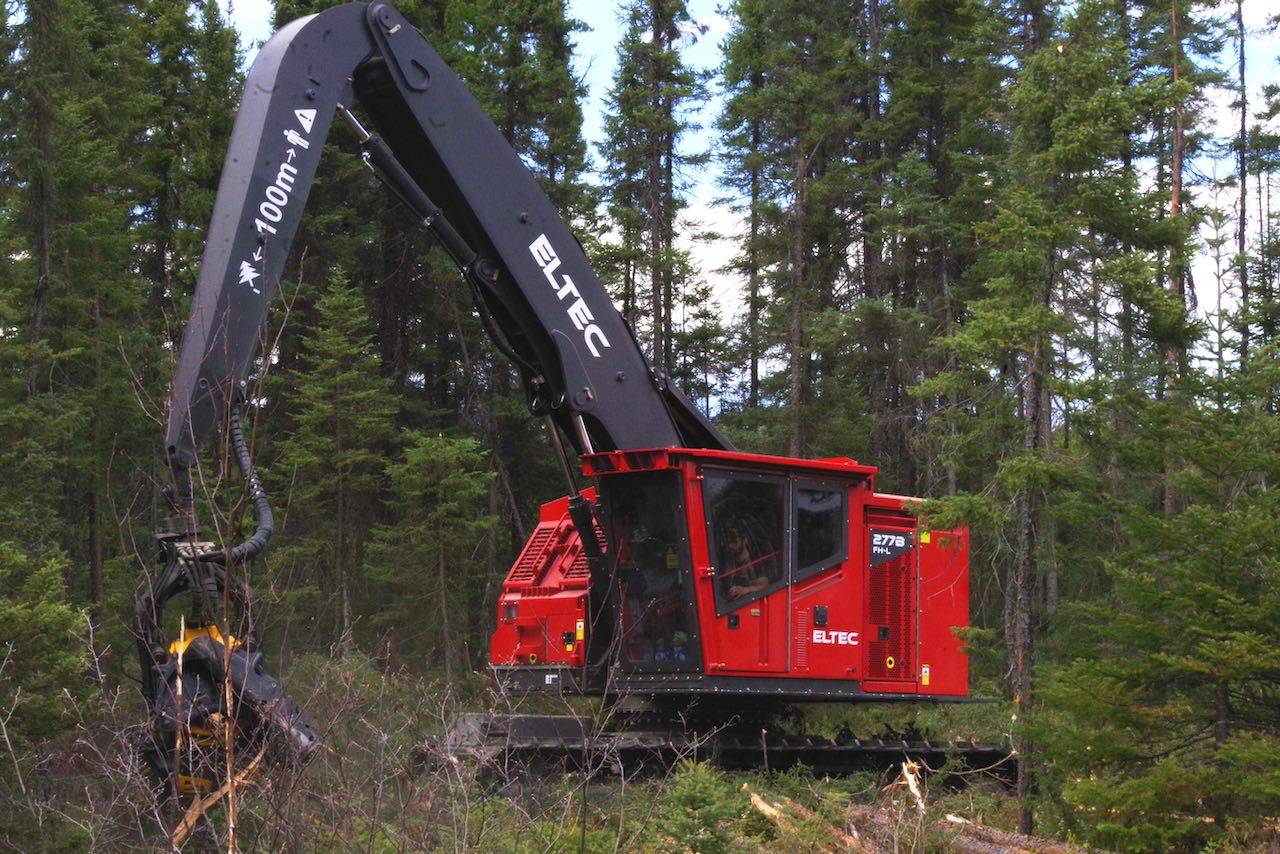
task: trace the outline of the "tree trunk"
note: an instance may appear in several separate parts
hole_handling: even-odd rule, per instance
[[[1184,146],[1183,109],[1180,96],[1175,96],[1173,111],[1173,139],[1170,166],[1170,217],[1176,221],[1181,216],[1182,208]],[[1168,288],[1175,294],[1185,312],[1186,302],[1185,286],[1186,271],[1180,235],[1169,247],[1169,273]],[[1175,89],[1180,81],[1180,14],[1176,0],[1171,3],[1171,20],[1172,57],[1170,64],[1171,76]],[[1179,344],[1171,344],[1166,355],[1169,392],[1172,394],[1186,362],[1186,352]],[[1176,463],[1170,455],[1166,462],[1163,489],[1163,512],[1169,516],[1176,511],[1177,499],[1174,484],[1176,473]]]
[[[1173,137],[1170,164],[1170,218],[1177,220],[1182,213],[1183,171],[1185,147],[1184,114],[1181,96],[1175,96],[1173,111]],[[1185,308],[1186,298],[1185,288],[1186,272],[1182,241],[1179,236],[1169,247],[1169,257],[1170,265],[1168,286]],[[1173,0],[1171,7],[1171,23],[1172,57],[1170,67],[1173,84],[1176,90],[1181,80],[1180,17],[1177,0]],[[1168,356],[1170,381],[1176,380],[1181,374],[1186,355],[1178,345],[1170,346]]]
[[[45,97],[34,104],[33,139],[36,156],[31,182],[32,211],[35,222],[35,241],[36,281],[30,314],[30,340],[37,344],[42,340],[45,315],[52,278],[52,231],[54,214],[53,181],[52,175],[55,168],[53,150],[54,115],[52,105],[43,102],[52,99],[52,93],[42,93]],[[34,40],[53,37],[42,33],[45,27],[55,27],[54,21],[45,20],[51,15],[31,9],[28,13],[33,15],[32,27]],[[28,383],[31,393],[35,393],[39,370],[33,358],[28,367]],[[33,52],[40,49],[37,45],[32,45]]]
[[[1245,30],[1243,16],[1243,0],[1236,0],[1236,16],[1238,51],[1238,72],[1240,128],[1237,143],[1239,194],[1239,205],[1237,229],[1237,268],[1239,280],[1241,301],[1240,342],[1240,361],[1242,369],[1248,360],[1249,340],[1249,288],[1246,232],[1247,226],[1247,100],[1246,73]]]
[[[648,241],[651,299],[650,308],[653,328],[652,361],[655,369],[665,374],[667,369],[664,359],[667,348],[665,340],[665,283],[663,273],[663,179],[665,174],[662,149],[665,135],[653,129],[650,136],[645,173],[645,192],[647,199],[646,225]],[[649,67],[649,103],[651,108],[657,108],[662,100],[662,83],[655,55],[662,43],[664,30],[660,4],[654,0],[650,4],[650,23],[651,51]]]
[[[628,325],[634,328],[637,318],[637,300],[636,296],[637,268],[635,260],[635,248],[638,243],[638,238],[633,227],[629,224],[624,224],[622,244],[624,256],[623,261],[623,305],[622,314]],[[635,200],[628,195],[625,209],[630,210],[635,205]]]
[[[750,184],[749,234],[747,252],[748,276],[748,300],[747,311],[749,374],[749,388],[748,403],[751,408],[759,404],[760,381],[759,370],[760,355],[759,340],[760,304],[759,221],[759,206],[761,190],[761,178],[760,169],[755,160],[760,144],[760,125],[753,120],[751,131],[751,148],[752,162],[749,179]]]
[[[807,380],[807,356],[804,343],[804,327],[806,319],[807,257],[805,246],[808,159],[800,152],[795,160],[795,197],[790,219],[789,259],[791,278],[791,307],[788,332],[788,346],[790,358],[789,378],[790,382],[788,401],[790,426],[789,437],[789,454],[793,457],[802,456],[805,443],[803,413],[804,385]]]
[[[1032,656],[1031,619],[1034,556],[1037,544],[1036,513],[1035,499],[1031,490],[1027,489],[1018,494],[1016,503],[1018,531],[1010,595],[1012,602],[1009,624],[1012,634],[1009,643],[1011,685],[1018,717],[1015,744],[1018,754],[1018,827],[1020,833],[1029,834],[1033,831],[1033,813],[1030,803],[1032,773],[1029,761],[1033,749],[1023,730],[1031,707],[1031,678]],[[1023,391],[1024,431],[1023,450],[1031,455],[1038,451],[1041,424],[1042,344],[1038,341],[1028,363]]]
[[[664,371],[670,372],[673,361],[672,342],[675,293],[674,246],[675,197],[674,192],[674,136],[670,129],[674,120],[672,100],[668,94],[663,97],[663,114],[669,130],[664,134],[663,157],[664,161],[663,182],[662,247],[663,302],[664,346],[662,362]]]
[[[451,650],[453,645],[449,617],[450,610],[448,593],[449,589],[442,532],[437,532],[439,546],[437,550],[437,569],[439,593],[441,626],[441,654],[444,666],[446,682],[451,684],[453,676],[452,660],[453,656]]]
[[[1006,604],[1010,679],[1018,718],[1013,741],[1018,753],[1018,825],[1020,833],[1029,834],[1033,831],[1034,815],[1030,799],[1033,783],[1032,759],[1036,748],[1026,735],[1026,726],[1032,709],[1033,629],[1034,590],[1036,586],[1035,562],[1040,543],[1039,520],[1042,498],[1035,489],[1025,486],[1016,497],[1017,534],[1015,556],[1009,595],[1013,604]],[[1048,405],[1050,398],[1048,379],[1050,342],[1038,336],[1028,357],[1022,390],[1021,407],[1024,420],[1023,450],[1028,456],[1041,457],[1046,449],[1050,427]],[[1046,268],[1039,301],[1046,306],[1052,305],[1055,250],[1051,247],[1046,257]]]
[[[506,501],[511,518],[512,531],[518,543],[523,544],[528,538],[519,505],[514,495],[508,469],[495,449],[492,457],[494,464],[497,483],[501,488]]]
[[[103,574],[104,570],[104,546],[102,500],[102,492],[106,488],[105,467],[99,464],[102,446],[102,418],[93,418],[92,423],[92,459],[97,470],[89,473],[90,486],[89,505],[89,560],[90,564],[89,591],[92,616],[95,622],[101,619],[100,609],[104,596]],[[92,309],[95,339],[101,342],[101,296],[95,293]],[[95,387],[101,388],[103,372],[100,343],[95,349]]]
[[[347,545],[346,505],[343,478],[339,476],[336,493],[336,533],[337,543],[336,554],[340,603],[338,649],[338,657],[345,657],[350,650],[352,622],[352,612],[349,589]]]
[[[879,164],[882,152],[878,135],[865,131],[862,146],[863,163],[875,163],[870,172],[870,188],[863,202],[863,277],[864,297],[877,300],[882,294],[882,281],[881,258],[883,242],[877,215],[882,201],[883,170]],[[866,119],[869,124],[879,123],[881,109],[881,79],[880,56],[881,25],[878,0],[867,0],[867,54],[872,69],[867,81],[866,104]]]
[[[947,404],[947,432],[952,442],[944,460],[947,496],[956,496],[958,489],[958,483],[954,456],[958,431],[956,420],[959,404],[957,394],[953,392],[948,395]],[[949,258],[944,254],[942,266],[942,292],[944,304],[944,331],[947,338],[955,334],[955,320],[949,272]],[[949,349],[945,364],[946,371],[954,371],[958,365],[954,352]]]

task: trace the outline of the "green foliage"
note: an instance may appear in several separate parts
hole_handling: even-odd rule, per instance
[[[1274,737],[1258,724],[1268,716],[1265,699],[1280,687],[1280,661],[1274,652],[1276,626],[1280,624],[1280,601],[1273,593],[1277,572],[1271,492],[1236,486],[1245,471],[1231,472],[1237,428],[1257,415],[1218,413],[1213,431],[1180,430],[1190,465],[1181,480],[1200,501],[1224,489],[1241,490],[1226,503],[1197,504],[1172,517],[1134,511],[1126,523],[1137,546],[1106,566],[1114,587],[1107,598],[1074,606],[1080,658],[1055,669],[1045,689],[1046,718],[1041,735],[1052,762],[1065,774],[1064,799],[1075,808],[1108,816],[1089,833],[1098,844],[1136,850],[1199,845],[1222,835],[1235,819],[1276,810],[1276,780],[1265,764],[1275,749]],[[1195,421],[1199,414],[1186,412],[1184,421]]]
[[[494,475],[487,468],[485,456],[473,439],[411,434],[406,435],[403,459],[387,466],[391,494],[390,511],[393,521],[380,527],[370,548],[367,574],[376,585],[374,598],[385,603],[371,621],[371,627],[387,634],[398,653],[429,666],[440,663],[451,678],[459,649],[458,636],[474,637],[468,627],[486,624],[491,604],[476,594],[488,588],[483,582],[488,571],[476,546],[492,533],[497,520],[488,514],[488,495]],[[423,620],[422,600],[433,600],[437,619]]]
[[[677,333],[677,305],[695,306],[706,301],[707,288],[698,281],[687,251],[677,246],[678,219],[686,204],[683,187],[686,172],[706,162],[706,157],[687,152],[680,144],[693,126],[685,110],[704,93],[701,77],[681,58],[680,41],[695,28],[684,0],[632,0],[624,6],[625,31],[617,48],[618,62],[609,91],[602,149],[606,181],[605,205],[618,239],[602,245],[598,254],[625,315],[647,347],[651,361],[663,371],[679,376],[690,395],[708,398],[706,376],[700,384],[697,373],[719,370],[725,363],[703,342],[714,327],[709,317],[695,317],[693,325]],[[690,350],[675,349],[677,338]]]
[[[65,731],[73,722],[68,718],[69,702],[84,692],[83,674],[85,651],[80,644],[85,630],[85,614],[68,604],[64,575],[68,568],[64,557],[55,556],[43,561],[32,560],[12,542],[0,542],[0,623],[6,628],[0,646],[0,700],[3,704],[7,737],[20,745],[49,739]]]
[[[700,854],[714,854],[735,850],[730,823],[740,816],[745,808],[744,799],[722,775],[705,762],[685,761],[674,771],[661,814],[658,819],[660,846],[663,850],[696,852]]]
[[[586,88],[571,66],[572,38],[585,27],[569,17],[562,0],[454,0],[445,7],[444,49],[511,145],[523,155],[539,177],[543,188],[568,222],[593,221],[593,195],[585,181],[588,151],[582,135],[583,118],[581,104]]]
[[[362,297],[337,273],[316,305],[318,326],[305,342],[302,357],[304,372],[291,392],[295,424],[275,473],[284,502],[306,508],[302,518],[285,522],[289,544],[277,553],[287,567],[303,566],[306,579],[318,579],[335,599],[336,613],[325,614],[332,622],[335,641],[347,646],[353,629],[353,604],[364,548],[377,517],[377,501],[385,486],[385,456],[395,442],[394,421],[398,406],[388,381],[380,373]]]

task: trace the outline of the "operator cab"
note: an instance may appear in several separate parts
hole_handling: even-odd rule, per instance
[[[600,453],[583,457],[584,473],[597,479],[596,507],[606,544],[604,572],[595,591],[564,499],[544,507],[543,521],[505,583],[490,656],[499,683],[524,689],[661,694],[762,694],[812,700],[899,696],[960,696],[967,693],[967,663],[953,629],[968,625],[967,533],[921,530],[910,499],[874,492],[875,469],[847,459],[802,460],[714,450],[667,449]],[[598,667],[593,685],[586,664],[600,659],[591,644],[609,647],[607,676]]]

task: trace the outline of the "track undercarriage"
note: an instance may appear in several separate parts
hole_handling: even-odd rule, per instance
[[[441,738],[427,748],[437,760],[472,763],[479,774],[507,781],[559,769],[625,777],[663,773],[681,760],[706,760],[726,771],[782,771],[802,765],[821,777],[885,771],[910,760],[930,770],[985,775],[1006,785],[1015,783],[1015,765],[1008,745],[958,739],[949,741],[924,739],[917,733],[886,733],[866,739],[842,731],[833,738],[795,733],[784,718],[745,711],[718,715],[668,707],[621,711],[599,716],[564,714],[461,714]]]

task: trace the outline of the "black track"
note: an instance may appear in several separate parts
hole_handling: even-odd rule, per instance
[[[505,715],[464,714],[455,721],[446,736],[428,747],[437,759],[477,762],[482,772],[508,778],[560,768],[626,776],[664,771],[682,759],[707,759],[725,770],[784,770],[802,764],[818,775],[840,776],[865,771],[883,771],[909,759],[936,770],[984,772],[1006,784],[1013,784],[1015,772],[1008,746],[960,740],[946,742],[893,737],[862,739],[846,736],[832,739],[770,731],[766,726],[738,723],[699,730],[696,723],[687,726],[623,717],[613,726],[601,726],[589,719],[563,715]]]

